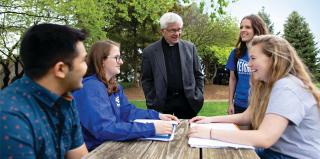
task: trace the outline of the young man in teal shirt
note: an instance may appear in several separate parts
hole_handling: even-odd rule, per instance
[[[82,87],[82,77],[87,70],[87,66],[85,62],[86,52],[82,41],[85,40],[85,34],[79,30],[65,26],[53,24],[42,24],[33,26],[25,33],[20,46],[20,53],[24,66],[25,75],[0,92],[0,117],[1,125],[0,132],[1,158],[42,158],[46,159],[53,158],[80,158],[88,153],[87,149],[84,143],[77,111],[74,105],[74,102],[69,92]]]

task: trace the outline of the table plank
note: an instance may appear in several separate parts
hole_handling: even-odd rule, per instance
[[[250,149],[243,149],[225,148],[215,148],[217,149],[211,148],[202,148],[202,158],[205,159],[222,159],[220,158],[229,159],[259,159],[258,155],[256,154],[254,150]]]
[[[142,158],[144,154],[148,149],[148,148],[152,143],[152,141],[134,141],[118,142],[114,142],[110,141],[104,143],[88,154],[89,155],[84,158],[93,159],[105,159],[114,158],[131,159]]]
[[[144,154],[143,159],[191,159],[195,159],[200,158],[200,149],[196,148],[191,148],[188,144],[188,140],[187,135],[189,127],[188,121],[186,120],[182,120],[182,121],[178,126],[176,130],[175,135],[173,140],[169,142],[164,142],[154,141],[150,146],[147,152]]]
[[[201,148],[191,148],[188,144],[188,139],[187,134],[189,130],[189,125],[187,120],[183,120],[177,127],[174,138],[171,142],[159,141],[145,141],[137,140],[122,142],[113,142],[109,141],[104,143],[88,154],[85,158],[94,159],[120,158],[121,159],[197,159],[201,158],[206,159],[250,159],[260,159],[257,155],[254,150],[246,149],[220,148],[216,149]]]

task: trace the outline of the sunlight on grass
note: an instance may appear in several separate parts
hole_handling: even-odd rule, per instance
[[[215,102],[209,101],[211,102],[205,102],[201,110],[198,114],[198,115],[205,116],[210,116],[223,115],[227,114],[227,102]],[[132,100],[130,102],[140,108],[145,109],[146,109],[145,101]]]
[[[198,115],[203,116],[211,116],[222,115],[226,115],[227,113],[227,102],[221,102],[207,101],[209,102],[205,102],[201,110],[198,114]],[[144,100],[131,100],[130,102],[138,107],[143,109],[147,109]],[[320,83],[317,83],[316,85],[320,90]]]

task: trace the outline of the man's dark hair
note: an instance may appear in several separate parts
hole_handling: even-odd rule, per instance
[[[85,33],[77,29],[72,28],[64,25],[50,24],[39,24],[31,27],[23,36],[20,48],[20,53],[24,67],[24,72],[30,77],[36,79],[41,77],[45,75],[51,67],[53,67],[57,62],[61,61],[65,63],[72,69],[72,61],[78,54],[76,51],[76,44],[80,41],[84,41],[86,37]]]

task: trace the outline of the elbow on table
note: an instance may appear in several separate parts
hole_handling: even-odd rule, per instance
[[[273,137],[266,135],[260,139],[258,143],[254,144],[258,147],[265,148],[265,149],[270,148],[274,143],[275,145],[276,141]]]
[[[257,147],[260,147],[266,149],[270,148],[273,144],[271,144],[268,142],[263,142],[262,144]]]

